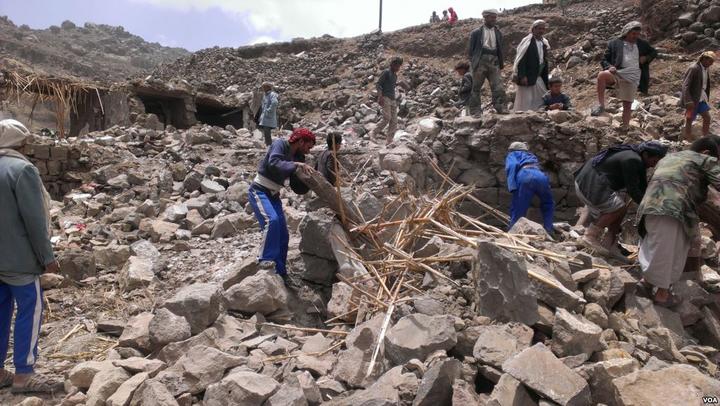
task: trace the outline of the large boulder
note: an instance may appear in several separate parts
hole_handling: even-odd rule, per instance
[[[301,237],[299,249],[302,253],[311,255],[329,260],[335,260],[335,255],[328,237],[331,229],[336,222],[335,219],[321,212],[310,212],[304,216],[298,228],[298,232]]]
[[[480,315],[503,321],[516,321],[529,325],[535,324],[539,319],[537,301],[532,291],[527,269],[524,261],[513,253],[490,242],[481,241],[475,256],[472,267],[475,289],[475,302]]]
[[[575,315],[562,308],[557,308],[555,315],[555,323],[552,330],[553,338],[551,347],[552,351],[560,357],[572,356],[582,354],[590,355],[601,348],[600,339],[603,330],[598,326],[580,315]]]
[[[177,315],[185,317],[191,327],[192,335],[197,334],[215,322],[220,313],[220,307],[222,295],[222,291],[218,285],[209,283],[197,283],[183,288],[179,291],[171,298],[164,303],[164,307]]]
[[[720,21],[720,6],[716,5],[712,5],[699,15],[698,21],[707,24],[714,24]]]
[[[638,362],[633,359],[612,359],[610,360],[584,365],[575,370],[590,384],[592,399],[594,404],[601,403],[610,405],[615,403],[613,380],[620,377],[630,374],[638,370]]]
[[[144,373],[139,373],[131,377],[121,384],[117,389],[105,402],[106,406],[125,406],[129,405],[136,391],[149,377],[148,373],[142,372]]]
[[[702,396],[718,396],[720,392],[720,381],[704,375],[695,368],[688,365],[673,365],[669,367],[656,370],[645,369],[617,378],[612,381],[614,387],[615,401],[617,405],[684,405],[701,404]]]
[[[525,325],[518,323],[512,323],[505,325],[498,325],[478,326],[479,334],[473,349],[472,356],[480,362],[497,368],[501,368],[504,362],[530,346],[533,335],[533,330]]]
[[[148,287],[153,281],[155,275],[153,271],[153,260],[146,258],[131,256],[118,275],[120,288],[124,291],[128,292],[140,288]]]
[[[457,344],[457,336],[454,326],[454,319],[449,316],[428,316],[420,314],[412,314],[401,319],[389,330],[384,340],[386,355],[395,365],[401,365],[413,359],[424,361],[432,353],[439,350],[449,350]]]
[[[60,274],[75,281],[79,281],[83,279],[97,275],[96,263],[94,255],[90,252],[78,250],[65,250],[59,258],[58,261],[61,269]]]
[[[267,376],[248,371],[237,371],[230,374],[217,383],[209,386],[205,393],[203,400],[205,406],[246,406],[261,405],[275,393],[280,387],[277,381]]]
[[[115,393],[118,388],[126,381],[130,378],[130,374],[122,368],[112,367],[114,368],[103,369],[96,374],[87,392],[87,397],[86,406],[104,406],[108,398]]]
[[[227,370],[246,363],[246,358],[231,355],[215,348],[199,345],[192,348],[186,353],[171,367],[159,373],[156,378],[166,386],[175,397],[185,392],[198,394],[204,391],[212,384],[221,380]]]
[[[143,352],[149,352],[152,348],[149,332],[149,326],[154,316],[152,313],[144,312],[130,318],[121,335],[118,342],[119,346],[124,347],[129,347],[137,349]]]
[[[130,406],[143,406],[147,405],[160,406],[180,406],[176,400],[165,386],[157,380],[149,379],[142,383],[138,389],[134,393]]]
[[[191,326],[183,316],[179,316],[164,308],[159,308],[149,324],[149,335],[151,343],[155,348],[159,348],[167,344],[185,340],[191,337]]]
[[[453,386],[455,379],[460,376],[461,364],[457,359],[449,358],[437,364],[431,368],[424,374],[421,382],[418,388],[417,394],[413,402],[413,406],[429,406],[450,404],[453,396]]]
[[[503,371],[511,375],[528,387],[562,406],[580,406],[590,404],[590,389],[588,383],[579,375],[568,367],[561,361],[546,347],[541,342],[519,353],[519,354],[503,363]]]
[[[256,274],[246,278],[226,291],[224,296],[228,309],[248,313],[254,313],[258,312],[267,315],[283,309],[287,309],[288,305],[288,300],[287,291],[281,277],[270,270],[262,270]]]
[[[487,403],[488,406],[516,406],[534,405],[536,404],[523,384],[509,374],[503,374],[493,390]]]

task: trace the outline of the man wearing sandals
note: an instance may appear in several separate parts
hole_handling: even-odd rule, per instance
[[[0,124],[0,229],[4,231],[0,235],[0,360],[5,361],[8,351],[13,309],[17,303],[17,311],[14,329],[14,344],[13,359],[15,374],[5,369],[0,369],[0,387],[11,387],[12,393],[29,393],[54,392],[62,390],[62,382],[33,372],[38,355],[38,340],[42,315],[43,300],[39,277],[43,272],[56,273],[58,269],[49,237],[49,198],[43,186],[37,170],[18,150],[24,146],[30,134],[26,127],[14,120],[2,120]]]
[[[591,116],[598,116],[605,111],[605,87],[615,87],[617,91],[617,97],[623,102],[622,128],[628,128],[632,113],[632,104],[638,90],[643,93],[647,93],[649,85],[650,74],[649,65],[657,55],[657,50],[651,46],[648,42],[641,39],[642,26],[640,22],[634,21],[625,25],[619,38],[610,41],[601,64],[603,69],[597,76],[597,94],[599,104],[591,112]]]
[[[645,285],[654,290],[651,294],[655,303],[664,306],[672,306],[678,303],[670,291],[671,286],[681,278],[693,239],[698,233],[698,220],[697,207],[706,200],[709,185],[720,189],[720,166],[718,166],[718,146],[710,137],[704,137],[694,142],[689,150],[670,154],[660,161],[648,186],[644,197],[638,209],[638,228],[642,238],[640,246],[639,259]]]

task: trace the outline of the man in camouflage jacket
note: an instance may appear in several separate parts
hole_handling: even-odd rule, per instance
[[[704,137],[694,142],[690,150],[669,154],[658,163],[638,210],[638,226],[642,239],[640,247],[639,260],[643,273],[644,282],[657,288],[653,298],[656,304],[668,306],[678,303],[670,292],[670,286],[681,278],[692,240],[698,232],[698,215],[695,209],[706,200],[709,184],[720,189],[720,166],[718,166],[718,146],[710,137]]]

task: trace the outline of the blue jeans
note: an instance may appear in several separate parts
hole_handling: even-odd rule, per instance
[[[275,263],[276,272],[282,276],[286,275],[286,267],[289,239],[289,235],[287,225],[282,206],[282,202],[278,194],[273,195],[265,189],[255,185],[251,185],[249,192],[249,202],[258,221],[263,232],[263,241],[260,247],[260,251],[258,261],[271,261]]]
[[[550,233],[553,229],[554,203],[548,177],[541,170],[534,168],[523,168],[518,174],[518,188],[512,192],[510,229],[520,218],[525,217],[535,195],[539,197],[541,203],[540,206],[543,217],[544,228]]]
[[[16,373],[23,374],[32,373],[38,356],[38,340],[42,318],[43,302],[39,279],[32,283],[21,286],[16,286],[0,283],[0,362],[4,362],[7,357],[13,311],[16,303],[18,308],[15,322],[14,335],[14,345],[13,360]]]

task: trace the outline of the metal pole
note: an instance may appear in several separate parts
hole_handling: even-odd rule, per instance
[[[379,3],[379,25],[378,30],[381,34],[382,30],[382,23],[383,5],[383,0],[380,0]]]

